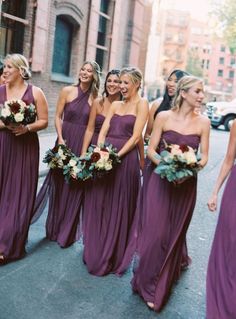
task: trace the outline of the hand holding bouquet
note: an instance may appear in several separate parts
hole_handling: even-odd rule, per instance
[[[86,154],[83,158],[80,158],[80,160],[83,164],[86,169],[91,173],[93,177],[101,177],[105,175],[116,167],[117,164],[121,162],[117,154],[116,150],[112,145],[104,146],[101,145],[100,147],[96,146],[91,146]]]
[[[15,124],[18,125],[20,124],[25,125],[29,124],[34,122],[36,118],[36,110],[35,105],[31,103],[27,106],[25,102],[19,99],[11,99],[13,100],[9,100],[4,103],[3,107],[0,108],[0,118],[5,125]]]
[[[201,167],[197,164],[199,159],[196,154],[195,150],[191,147],[187,145],[183,144],[179,145],[175,144],[166,144],[166,148],[161,153],[156,156],[160,161],[155,170],[155,173],[159,174],[162,178],[166,178],[169,182],[173,182],[177,183],[183,181],[187,178],[192,176],[196,176]]]

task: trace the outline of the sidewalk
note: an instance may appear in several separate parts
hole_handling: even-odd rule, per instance
[[[45,176],[47,174],[48,170],[47,164],[42,161],[44,157],[45,153],[48,149],[53,147],[55,143],[57,136],[55,132],[53,133],[43,134],[39,134],[40,149],[40,153],[39,172],[39,177]]]

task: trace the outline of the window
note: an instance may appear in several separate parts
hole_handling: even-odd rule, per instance
[[[226,49],[224,45],[221,45],[220,50],[221,52],[225,52],[225,48]]]
[[[57,17],[56,22],[56,27],[54,43],[53,60],[52,68],[52,72],[62,74],[68,76],[69,76],[70,70],[71,47],[72,44],[73,26],[66,18],[66,17],[62,15]]]
[[[206,69],[209,69],[210,62],[209,58],[207,61],[206,59]]]
[[[231,66],[236,64],[236,60],[235,57],[231,57],[230,62],[230,64]]]
[[[0,56],[4,56],[9,53],[23,53],[23,47],[24,33],[25,25],[29,22],[25,20],[26,6],[26,0],[17,0],[13,1],[6,1],[2,2],[2,13],[0,29]]]
[[[230,79],[234,79],[234,70],[230,70],[229,73],[229,77]]]
[[[225,65],[224,64],[225,60],[224,57],[220,57],[219,60],[219,64]]]
[[[100,65],[101,69],[103,69],[105,60],[106,60],[109,43],[107,35],[109,26],[110,18],[108,14],[110,9],[109,5],[111,1],[107,0],[101,0],[100,7],[100,12],[103,14],[100,14],[99,21],[98,31],[97,40],[97,45],[98,47],[96,51],[96,62]]]
[[[218,72],[217,76],[218,74],[218,77],[223,77],[223,70],[219,69]]]

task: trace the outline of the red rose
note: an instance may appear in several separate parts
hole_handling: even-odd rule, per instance
[[[179,147],[183,154],[184,153],[189,151],[189,147],[185,144],[181,144],[180,146],[179,144]]]
[[[94,152],[91,156],[91,158],[90,159],[92,163],[96,163],[101,157],[99,153],[98,152]]]
[[[10,108],[13,114],[14,113],[15,114],[19,112],[21,107],[19,103],[14,101],[14,103],[13,101],[10,105]]]

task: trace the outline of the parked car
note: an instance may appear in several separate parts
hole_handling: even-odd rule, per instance
[[[206,103],[206,108],[205,113],[211,121],[211,125],[213,128],[217,128],[221,125],[224,125],[225,129],[225,130],[229,131],[233,121],[236,117],[236,99],[235,99],[230,102],[224,102],[226,101],[218,102],[210,102]]]

